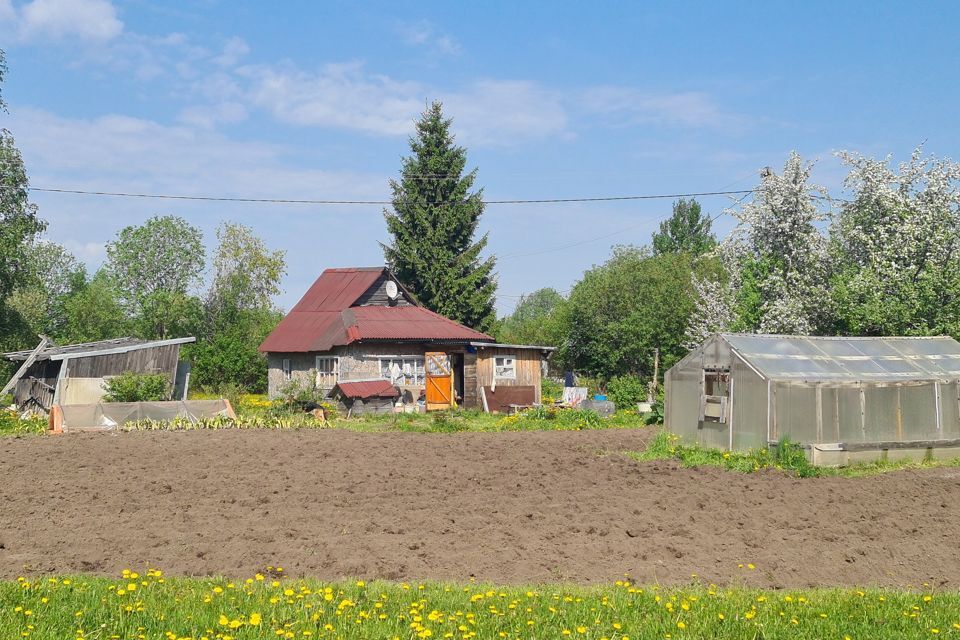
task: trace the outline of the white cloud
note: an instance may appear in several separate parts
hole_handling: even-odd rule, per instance
[[[13,22],[16,18],[16,12],[12,4],[11,0],[0,0],[0,25],[9,22]]]
[[[542,88],[534,82],[483,80],[472,84],[463,91],[441,94],[447,113],[454,115],[454,129],[464,141],[484,145],[510,145],[519,141],[554,136],[570,137],[568,118],[561,93]]]
[[[701,92],[654,93],[631,87],[611,86],[592,87],[582,93],[580,103],[587,112],[607,117],[616,124],[638,124],[649,123],[691,127],[707,127],[712,128],[733,127],[740,128],[745,124],[740,117],[722,111],[709,96]]]
[[[456,39],[449,35],[440,33],[434,24],[428,21],[420,21],[412,23],[404,22],[398,25],[397,31],[404,42],[411,45],[423,47],[433,52],[451,56],[459,55],[462,49]]]
[[[17,11],[9,1],[5,7],[0,4],[0,20],[5,16],[15,24],[20,39],[29,40],[78,38],[82,40],[101,42],[110,40],[121,34],[124,26],[118,17],[115,7],[107,0],[31,0]]]
[[[396,136],[409,135],[413,129],[413,122],[424,109],[428,100],[441,99],[454,119],[454,130],[463,142],[494,145],[513,144],[523,140],[554,135],[567,135],[567,118],[560,93],[547,90],[532,82],[486,80],[476,81],[458,90],[446,91],[419,83],[398,81],[382,75],[366,74],[362,63],[328,64],[315,73],[307,73],[292,67],[247,67],[240,71],[250,82],[249,94],[252,104],[266,110],[279,120],[292,124],[351,129],[379,135]]]
[[[385,76],[365,75],[361,63],[327,64],[315,73],[304,72],[291,67],[247,67],[240,71],[250,82],[250,98],[253,104],[267,110],[279,120],[294,124],[339,127],[386,135],[403,135],[411,130],[412,118],[423,109],[425,89],[417,83],[395,81]]]
[[[33,186],[89,190],[265,198],[379,200],[388,195],[387,175],[324,169],[297,164],[297,150],[269,144],[233,140],[216,132],[183,124],[165,125],[144,119],[115,115],[92,118],[68,118],[42,110],[18,108],[9,119],[9,127],[15,131]],[[31,197],[40,206],[40,215],[49,222],[48,237],[64,245],[95,270],[104,258],[102,247],[120,229],[155,215],[178,214],[203,230],[208,241],[213,242],[215,227],[224,219],[248,225],[272,247],[287,249],[290,274],[285,285],[290,293],[279,300],[290,306],[324,267],[334,265],[379,264],[383,258],[375,241],[359,246],[341,241],[348,236],[379,238],[384,230],[379,206],[347,207],[118,198],[34,192]]]
[[[236,37],[232,37],[226,42],[220,55],[213,60],[216,64],[223,67],[230,67],[234,66],[244,57],[249,53],[250,49],[246,42],[242,38]]]

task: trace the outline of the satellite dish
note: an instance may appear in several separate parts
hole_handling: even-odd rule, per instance
[[[399,290],[397,284],[393,280],[388,280],[385,286],[385,290],[387,295],[390,300],[396,300],[399,294]]]

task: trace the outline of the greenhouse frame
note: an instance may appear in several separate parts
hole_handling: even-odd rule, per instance
[[[716,334],[686,356],[666,373],[665,427],[685,442],[736,451],[764,448],[785,438],[803,445],[812,461],[819,464],[846,464],[860,460],[928,457],[953,458],[960,456],[960,343],[949,337],[822,337],[746,334]]]

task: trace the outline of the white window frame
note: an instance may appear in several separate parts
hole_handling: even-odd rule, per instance
[[[425,386],[425,359],[423,355],[403,355],[401,356],[380,356],[378,359],[378,368],[380,378],[391,381],[394,385],[417,386]],[[388,363],[395,362],[399,362],[402,373],[399,377],[395,378],[384,372],[384,362]]]
[[[331,389],[339,382],[340,368],[340,360],[339,356],[316,356],[315,361],[315,369],[316,375],[315,384],[317,388],[326,389]]]
[[[285,357],[282,361],[282,371],[284,380],[290,381],[292,376],[291,360]]]
[[[517,380],[517,358],[515,354],[505,354],[494,356],[493,362],[494,380]],[[503,361],[503,364],[498,364],[498,361]],[[507,364],[508,359],[512,364]]]

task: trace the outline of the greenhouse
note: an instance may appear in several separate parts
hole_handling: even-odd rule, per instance
[[[686,442],[732,450],[766,447],[784,438],[802,444],[813,462],[820,464],[845,464],[859,460],[919,457],[960,458],[960,343],[949,337],[817,337],[747,334],[720,334],[713,336],[670,369],[666,374],[665,427]]]

